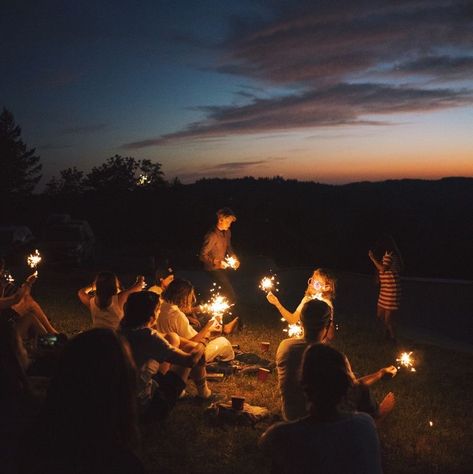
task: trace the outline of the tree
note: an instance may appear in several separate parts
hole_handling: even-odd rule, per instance
[[[7,194],[13,193],[20,194],[30,194],[34,189],[41,178],[41,170],[40,157],[35,155],[35,148],[28,150],[26,145],[21,139],[21,130],[20,126],[16,125],[13,114],[4,107],[0,117],[0,192]]]
[[[46,185],[45,193],[53,196],[62,195],[76,196],[82,194],[85,189],[85,177],[84,172],[79,170],[75,166],[64,170],[60,171],[60,178],[53,177]]]
[[[137,160],[132,157],[124,157],[116,155],[107,159],[105,163],[97,167],[93,167],[86,177],[85,182],[86,186],[96,191],[103,191],[113,193],[131,191],[139,188],[144,189],[151,189],[157,187],[162,187],[165,183],[160,163],[154,163],[150,160]]]

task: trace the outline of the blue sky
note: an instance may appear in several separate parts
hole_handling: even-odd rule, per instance
[[[269,1],[152,1],[44,2],[20,1],[3,9],[0,21],[1,49],[0,104],[12,110],[29,146],[36,147],[44,166],[44,181],[71,165],[86,170],[117,153],[161,162],[167,177],[178,176],[187,183],[204,176],[281,176],[333,183],[394,178],[438,178],[444,176],[473,176],[473,9],[471,2],[434,0],[402,1]]]

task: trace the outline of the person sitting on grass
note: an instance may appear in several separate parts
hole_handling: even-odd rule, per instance
[[[44,405],[32,428],[26,433],[20,460],[20,473],[41,474],[87,473],[92,474],[112,473],[121,474],[144,474],[143,466],[133,449],[138,433],[136,413],[135,381],[136,373],[128,345],[111,329],[98,328],[81,333],[69,341],[61,355],[55,375],[52,379]]]
[[[294,312],[291,312],[282,305],[276,295],[271,292],[267,293],[267,300],[277,308],[283,318],[290,324],[295,324],[299,322],[301,311],[305,303],[315,298],[323,300],[333,309],[333,300],[335,297],[335,279],[331,276],[327,270],[320,268],[315,270],[307,282],[308,284],[304,296]]]
[[[21,338],[14,324],[5,318],[0,318],[0,440],[0,458],[2,462],[1,473],[16,473],[18,452],[21,435],[33,416],[36,409],[37,402],[32,391],[26,374],[26,370],[29,364],[29,359]]]
[[[159,295],[149,291],[142,291],[129,296],[124,308],[125,313],[120,325],[121,334],[128,340],[139,374],[138,399],[146,421],[161,420],[167,416],[186,387],[186,381],[193,367],[196,380],[196,385],[200,394],[205,395],[209,392],[206,381],[204,352],[205,348],[204,343],[193,343],[190,353],[179,349],[180,339],[176,334],[169,334],[167,340],[158,333],[153,327],[160,308]]]
[[[307,474],[312,473],[375,474],[382,473],[379,441],[375,424],[372,418],[364,413],[342,412],[341,404],[353,382],[350,366],[345,356],[338,351],[324,344],[312,344],[306,350],[303,357],[301,383],[310,405],[308,416],[295,421],[278,423],[269,428],[260,439],[260,448],[271,458],[273,474]]]
[[[32,297],[31,292],[32,286],[37,279],[37,275],[33,274],[28,277],[23,285],[18,289],[12,284],[6,285],[2,283],[2,295],[0,298],[0,310],[5,310],[2,317],[13,320],[21,338],[25,340],[36,340],[37,336],[44,335],[48,333],[55,334],[59,333],[52,325],[38,302]]]
[[[105,271],[97,274],[96,278],[92,284],[78,290],[78,296],[80,300],[90,311],[94,328],[108,328],[114,330],[118,329],[120,322],[123,317],[123,307],[129,295],[136,292],[141,291],[144,285],[144,276],[137,276],[136,281],[131,287],[125,290],[120,290],[120,284],[116,275],[111,272]]]
[[[222,361],[229,361],[234,360],[235,356],[231,343],[225,337],[221,336],[211,339],[211,333],[218,329],[218,323],[213,319],[208,320],[201,330],[198,332],[192,327],[185,313],[190,312],[192,307],[195,302],[195,295],[193,285],[188,281],[183,279],[175,278],[163,294],[163,300],[160,313],[157,319],[156,328],[160,333],[175,333],[180,337],[195,342],[199,342],[204,341],[208,342],[205,352],[205,358],[208,363],[213,361],[217,358]]]
[[[303,388],[299,385],[300,368],[304,351],[311,343],[320,343],[327,344],[333,339],[335,332],[333,326],[333,315],[330,306],[323,301],[315,299],[308,302],[303,306],[301,313],[301,320],[304,331],[304,338],[289,338],[282,341],[277,349],[276,358],[278,381],[282,402],[282,415],[285,420],[294,420],[307,415],[307,403]],[[393,409],[395,401],[393,393],[389,392],[379,406],[374,399],[369,388],[374,383],[386,375],[394,376],[398,372],[394,366],[389,366],[379,370],[373,374],[357,379],[353,376],[353,387],[350,393],[349,402],[356,410],[365,412],[377,419],[382,418]]]

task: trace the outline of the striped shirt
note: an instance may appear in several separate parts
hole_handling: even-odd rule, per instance
[[[399,310],[400,302],[402,292],[399,269],[400,265],[396,255],[386,253],[383,259],[383,264],[386,268],[379,272],[380,289],[378,301],[378,306],[383,309],[388,310]]]

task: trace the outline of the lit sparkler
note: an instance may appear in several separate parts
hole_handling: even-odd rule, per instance
[[[5,280],[9,283],[14,283],[15,281],[14,277],[10,274],[12,273],[6,273],[5,276]]]
[[[37,268],[40,263],[41,263],[42,259],[42,258],[37,248],[33,253],[27,256],[27,263],[30,268],[35,269],[34,275],[37,276],[38,274]]]
[[[229,267],[236,270],[238,262],[238,260],[236,257],[232,256],[226,256],[225,260],[224,261],[227,266],[228,267]]]
[[[288,336],[292,338],[302,338],[304,334],[304,330],[300,322],[297,323],[288,325],[288,328],[282,331],[287,332]]]
[[[136,182],[137,185],[139,186],[143,186],[147,185],[151,183],[151,181],[150,177],[146,174],[141,174],[138,178]]]
[[[261,281],[260,280],[259,288],[263,291],[267,293],[275,291],[277,292],[278,290],[277,286],[279,285],[279,281],[276,280],[276,275],[269,276],[267,276],[263,277]]]
[[[402,352],[399,357],[396,360],[397,363],[398,361],[398,365],[397,369],[399,370],[401,366],[411,370],[411,372],[416,372],[416,370],[414,366],[414,361],[412,357],[411,356],[412,352]]]

